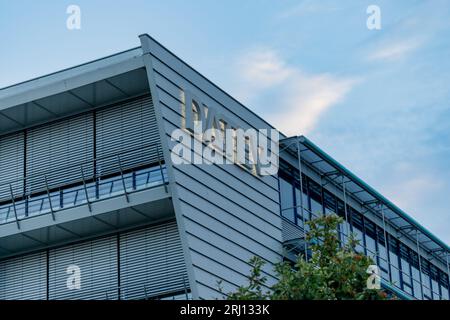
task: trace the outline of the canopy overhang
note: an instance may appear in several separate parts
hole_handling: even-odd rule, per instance
[[[300,153],[301,160],[323,177],[340,189],[343,189],[343,184],[345,184],[346,193],[351,195],[355,199],[365,208],[381,219],[385,219],[386,223],[392,227],[403,237],[407,238],[414,243],[418,243],[421,249],[431,256],[440,260],[443,264],[448,266],[448,258],[450,251],[450,247],[421,225],[409,215],[402,210],[331,157],[304,136],[295,136],[280,140],[280,150],[285,150],[297,159]]]
[[[142,58],[142,51],[140,47],[52,74],[0,89],[0,135],[18,131],[37,125],[94,109],[150,92],[147,77]]]

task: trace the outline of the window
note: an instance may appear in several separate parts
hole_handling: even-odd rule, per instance
[[[389,271],[388,255],[387,250],[385,245],[385,241],[384,232],[381,228],[377,228],[377,232],[378,252],[378,264],[380,268],[382,277],[386,280],[390,282],[389,276],[388,269]]]
[[[376,240],[375,242],[376,236],[376,229],[375,224],[371,222],[366,219],[364,219],[365,239],[365,244],[367,252],[367,256],[368,256],[372,259],[374,263],[377,263],[377,253]]]
[[[431,283],[431,287],[433,295],[433,299],[435,300],[439,300],[440,299],[439,280],[439,270],[434,265],[430,265]]]
[[[307,206],[308,201],[307,196],[304,192],[301,198],[301,191],[299,187],[295,187],[295,194],[296,200],[295,198],[296,203],[297,219],[297,224],[303,227],[303,219],[306,221],[304,222],[308,221],[308,217],[309,215],[307,209],[308,211],[308,204]],[[304,209],[303,211],[302,209],[302,204]],[[302,214],[303,212],[304,216],[303,218]]]
[[[310,198],[310,204],[311,212],[315,218],[323,214],[322,202],[321,187],[321,186],[310,179],[308,181],[308,187],[309,185],[308,191]]]
[[[363,231],[363,218],[361,214],[354,209],[350,207],[349,207],[348,211],[350,212],[353,229],[355,229],[355,228],[361,231]]]
[[[355,234],[355,239],[358,240],[358,244],[356,247],[356,251],[363,254],[365,253],[364,248],[364,242],[363,235],[362,231],[361,231],[357,229],[353,229],[353,233]]]
[[[400,274],[399,264],[398,257],[398,242],[395,238],[391,237],[389,237],[389,254],[391,271],[391,282],[396,286],[400,288],[401,287]]]
[[[432,297],[431,290],[430,274],[429,267],[429,262],[423,259],[421,260],[422,268],[422,280],[423,288],[424,298],[429,299],[433,298]]]
[[[374,263],[377,263],[377,256],[376,252],[377,252],[375,240],[371,237],[367,235],[365,235],[366,248],[367,252],[367,256],[371,258]]]
[[[344,203],[344,202],[338,199],[337,202],[337,211],[336,213],[345,220],[346,218]]]
[[[341,241],[341,245],[347,243],[348,236],[351,232],[351,230],[350,226],[347,222],[345,213],[344,202],[338,199],[337,200],[337,209],[336,214],[345,220],[344,221],[344,222],[339,225],[339,240]]]
[[[411,273],[409,252],[409,248],[405,246],[405,245],[401,243],[400,246],[400,258],[402,275],[403,287],[404,290],[409,293],[412,293],[412,290],[409,292],[412,287]]]
[[[324,200],[325,214],[336,214],[337,212],[337,208],[336,197],[327,191],[324,191]]]
[[[421,299],[422,297],[422,289],[420,279],[420,274],[419,270],[414,267],[411,268],[412,272],[414,296],[418,299]]]
[[[448,275],[445,273],[441,271],[440,276],[440,283],[441,295],[442,299],[448,300],[449,298],[449,293],[448,286],[449,284],[448,279]]]
[[[282,178],[279,179],[280,189],[280,198],[281,210],[282,216],[286,218],[295,223],[294,199],[293,187],[291,183]]]
[[[363,230],[363,219],[361,215],[355,210],[349,206],[348,211],[350,213],[352,225],[352,231],[355,236],[356,240],[358,240],[358,245],[356,246],[356,250],[361,253],[365,253],[364,246],[365,246]]]
[[[410,251],[411,263],[411,270],[414,295],[417,299],[422,299],[422,290],[420,278],[419,264],[418,255],[416,252]]]

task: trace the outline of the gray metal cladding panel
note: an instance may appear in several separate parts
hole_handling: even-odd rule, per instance
[[[0,262],[0,300],[41,300],[46,299],[47,271],[46,266],[46,252],[42,252],[1,261]]]
[[[232,113],[239,117],[249,125],[256,128],[269,128],[270,125],[248,109],[219,89],[213,84],[189,67],[180,61],[171,54],[163,49],[158,52],[152,52],[154,59],[152,60],[154,69],[157,73],[161,74],[180,87],[185,89],[188,88],[196,95],[205,95],[203,99],[207,104],[213,100],[218,102],[222,105],[227,107],[222,111],[225,113]]]
[[[75,244],[52,250],[49,253],[49,299],[81,299],[85,300],[94,299],[118,299],[118,279],[117,256],[117,237],[113,236],[96,240]],[[79,266],[81,273],[81,289],[69,289],[67,285],[67,279],[71,275],[67,273],[67,268],[72,265]]]
[[[27,187],[30,192],[39,191],[45,188],[45,174],[50,188],[57,187],[64,184],[77,182],[82,180],[81,165],[83,165],[84,173],[85,177],[91,177],[93,173],[93,117],[92,113],[88,113],[61,121],[37,127],[29,130],[27,134]]]
[[[24,134],[22,132],[11,135],[0,137],[0,201],[10,199],[11,195],[10,184],[14,195],[23,195],[23,184],[24,162]]]
[[[189,286],[184,258],[180,239],[176,223],[174,220],[173,222],[127,233],[121,235],[120,244],[121,293],[123,299],[140,299],[172,292],[182,290]]]
[[[282,229],[279,211],[279,199],[277,178],[273,176],[256,177],[241,167],[234,165],[173,165],[174,193],[175,210],[185,232],[182,237],[187,247],[193,269],[192,275],[196,288],[192,291],[198,294],[197,298],[223,298],[222,294],[217,291],[217,281],[222,281],[228,292],[243,284],[244,275],[249,274],[251,267],[247,262],[252,256],[259,256],[269,263],[263,268],[269,279],[273,281],[273,264],[282,260]],[[162,49],[156,53],[158,60],[153,59],[154,72],[162,118],[162,127],[170,150],[174,143],[170,139],[171,132],[181,126],[184,97],[183,91],[188,90],[209,106],[215,107],[217,113],[227,116],[231,121],[245,129],[252,128],[269,128],[268,124],[252,114],[246,109],[216,89],[192,70],[178,61]]]
[[[233,200],[238,203],[243,207],[253,211],[258,210],[271,219],[278,216],[279,208],[278,202],[267,196],[261,193],[256,189],[247,185],[236,179],[228,172],[221,170],[218,166],[206,165],[183,165],[176,167],[187,181],[189,177],[203,183],[205,186],[212,187],[218,194],[218,196],[225,196]],[[277,197],[279,193],[274,190],[268,195],[272,194]]]
[[[150,97],[144,97],[133,101],[125,103],[99,111],[96,116],[96,123],[97,129],[96,133],[97,157],[100,159],[98,164],[99,168],[99,174],[107,174],[117,170],[117,160],[116,155],[120,154],[120,160],[123,169],[134,167],[154,161],[157,161],[157,150],[156,145],[160,140],[153,104]]]

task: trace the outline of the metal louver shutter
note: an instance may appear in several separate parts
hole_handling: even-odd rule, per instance
[[[0,201],[9,200],[11,199],[10,183],[12,188],[14,196],[19,196],[23,195],[24,162],[24,136],[22,132],[11,135],[0,137]]]
[[[145,97],[99,111],[96,116],[96,149],[98,161],[98,175],[106,175],[118,172],[119,168],[118,159],[119,154],[122,169],[127,169],[150,164],[157,161],[157,151],[156,144],[159,140],[159,136],[154,109],[151,97]]]
[[[83,164],[84,173],[86,178],[92,177],[93,173],[93,115],[89,113],[28,130],[27,141],[27,187],[30,192],[41,191],[45,188],[45,177],[46,175],[50,189],[64,185],[81,181],[81,165]]]
[[[83,243],[71,245],[49,251],[49,299],[81,299],[85,300],[94,299],[98,300],[109,299],[117,299],[118,283],[117,256],[117,237],[113,236]],[[81,273],[81,289],[69,289],[67,285],[67,281],[70,275],[67,272],[67,268],[72,265],[79,266]]]
[[[46,263],[46,252],[40,252],[42,253],[33,254],[1,261],[0,262],[0,300],[42,300],[46,299],[46,286],[47,282]]]
[[[120,244],[121,293],[122,299],[142,299],[182,290],[188,287],[188,278],[180,239],[177,227],[175,221],[169,223],[123,234],[121,235]]]

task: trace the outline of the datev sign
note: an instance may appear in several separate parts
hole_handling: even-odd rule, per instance
[[[238,165],[256,175],[264,176],[278,174],[279,131],[272,129],[257,129],[253,128],[243,129],[210,105],[208,106],[190,92],[184,91],[185,102],[182,108],[182,118],[181,129],[175,129],[171,135],[171,141],[175,143],[171,152],[172,161],[174,165],[189,164],[231,164]]]

